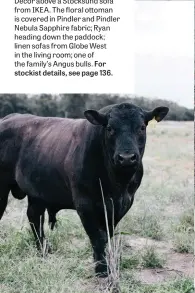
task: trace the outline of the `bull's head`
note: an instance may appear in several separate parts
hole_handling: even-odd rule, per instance
[[[102,125],[105,130],[105,144],[110,157],[113,163],[117,167],[127,167],[136,168],[140,162],[142,158],[144,152],[146,140],[146,128],[150,120],[155,119],[159,122],[166,116],[169,110],[167,107],[158,107],[151,111],[145,111],[139,107],[132,104],[123,103],[118,105],[114,105],[106,114],[104,109],[100,110],[99,112],[94,110],[87,110],[84,114],[88,121],[95,125]]]

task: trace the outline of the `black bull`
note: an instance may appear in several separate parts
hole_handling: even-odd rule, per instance
[[[123,103],[106,107],[99,111],[89,110],[84,112],[86,119],[46,118],[25,114],[16,114],[5,117],[0,124],[0,218],[2,216],[7,204],[8,195],[10,191],[18,198],[23,198],[27,193],[28,197],[28,206],[27,215],[32,229],[38,243],[43,243],[44,237],[43,223],[45,208],[55,217],[55,213],[61,209],[75,209],[80,217],[85,230],[89,237],[94,251],[94,258],[96,262],[96,273],[101,276],[106,276],[107,266],[105,259],[105,248],[108,239],[107,235],[100,182],[102,186],[107,210],[109,230],[111,237],[113,236],[113,229],[130,208],[133,202],[135,193],[141,182],[143,174],[142,158],[144,153],[146,138],[146,127],[149,121],[154,118],[159,122],[168,114],[168,107],[159,107],[147,112],[138,107],[128,103]],[[114,211],[114,224],[113,221],[113,209]]]

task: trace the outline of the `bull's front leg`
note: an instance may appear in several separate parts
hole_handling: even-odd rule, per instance
[[[105,250],[108,239],[106,229],[102,229],[102,227],[101,227],[98,219],[98,215],[92,204],[91,204],[87,201],[84,203],[82,200],[82,204],[78,206],[77,211],[81,219],[83,225],[86,232],[89,237],[94,253],[95,269],[96,275],[100,277],[107,277],[108,275],[108,269],[106,259],[106,255]]]
[[[108,269],[108,265],[107,265],[105,249],[108,241],[107,232],[101,229],[99,229],[96,235],[92,235],[94,236],[88,234],[89,237],[93,248],[94,254],[93,253],[95,264],[95,272],[97,276],[102,277],[107,277],[109,273]]]

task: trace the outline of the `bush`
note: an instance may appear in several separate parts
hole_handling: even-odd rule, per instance
[[[159,256],[155,250],[155,248],[151,246],[147,246],[149,247],[146,247],[142,254],[142,266],[145,268],[162,268],[164,264],[164,260]]]

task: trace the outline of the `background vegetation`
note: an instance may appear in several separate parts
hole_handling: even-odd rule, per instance
[[[166,118],[166,120],[181,121],[194,121],[194,110],[183,107],[174,102],[169,101],[160,99],[149,99],[144,97],[128,96],[115,95],[111,95],[83,94],[63,94],[57,95],[43,94],[37,95],[15,94],[0,94],[0,117],[3,117],[11,113],[29,113],[41,116],[54,116],[74,118],[79,118],[83,117],[84,110],[88,108],[99,109],[110,104],[113,104],[127,101],[139,106],[146,110],[150,110],[160,105],[168,106],[170,109],[169,113]]]

